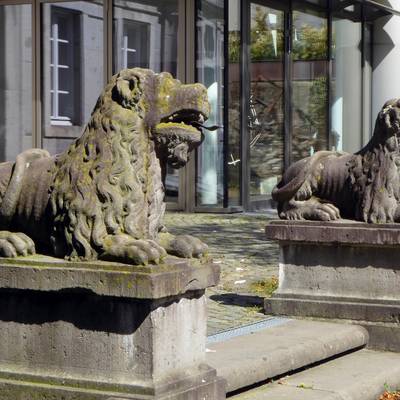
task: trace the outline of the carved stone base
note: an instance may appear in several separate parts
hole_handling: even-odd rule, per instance
[[[306,221],[297,222],[274,221],[266,227],[267,238],[280,241],[279,289],[265,303],[265,312],[271,314],[348,320],[366,327],[371,335],[370,345],[376,348],[400,351],[400,225],[372,225],[344,222],[327,223]]]
[[[225,399],[225,380],[216,376],[215,370],[204,366],[196,371],[188,371],[193,375],[185,379],[171,381],[167,388],[163,385],[148,387],[133,385],[122,385],[91,382],[81,380],[57,379],[53,377],[39,377],[30,375],[10,374],[0,373],[0,399],[59,400],[119,400],[136,399],[179,400]]]
[[[141,267],[101,262],[94,264],[66,262],[43,257],[34,257],[14,260],[3,259],[0,263],[0,396],[2,400],[49,399],[81,400],[126,399],[221,399],[225,397],[223,381],[216,376],[216,372],[205,364],[206,315],[205,287],[217,284],[219,272],[215,265],[205,262],[190,262],[172,258],[160,266]]]

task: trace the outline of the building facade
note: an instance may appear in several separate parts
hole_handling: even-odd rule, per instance
[[[46,148],[53,154],[63,151],[80,134],[105,83],[112,74],[123,68],[135,66],[170,72],[184,82],[200,81],[207,86],[212,109],[209,124],[220,126],[216,132],[204,131],[205,140],[188,165],[181,171],[170,170],[165,181],[167,200],[170,208],[192,211],[230,212],[265,209],[271,205],[271,191],[288,165],[319,150],[356,151],[369,140],[377,111],[387,99],[400,96],[400,75],[397,67],[400,56],[400,0],[173,0],[94,0],[88,1],[0,0],[0,161],[13,160],[18,153],[33,146]]]

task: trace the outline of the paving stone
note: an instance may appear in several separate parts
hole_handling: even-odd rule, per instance
[[[208,244],[210,256],[221,265],[221,281],[217,287],[208,290],[209,308],[208,333],[211,334],[245,324],[265,319],[265,315],[262,312],[262,294],[254,290],[254,283],[267,281],[278,276],[278,267],[279,249],[277,244],[265,240],[264,228],[267,221],[277,217],[273,212],[267,215],[259,214],[237,214],[227,215],[215,214],[168,212],[165,217],[165,225],[172,234],[191,234],[201,239]]]

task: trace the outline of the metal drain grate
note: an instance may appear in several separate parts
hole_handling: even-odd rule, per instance
[[[225,341],[232,338],[253,333],[260,330],[270,328],[288,323],[293,320],[286,318],[278,318],[272,317],[267,319],[253,323],[234,328],[211,335],[207,337],[207,344],[215,343]]]

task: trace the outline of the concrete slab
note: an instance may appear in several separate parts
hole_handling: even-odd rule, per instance
[[[232,400],[245,400],[249,399],[256,400],[260,399],[277,400],[289,399],[294,400],[375,400],[388,388],[392,390],[400,387],[400,353],[379,352],[365,349],[347,355],[286,378],[281,379],[278,383],[268,384],[233,397]]]
[[[344,400],[335,393],[317,390],[309,390],[306,388],[300,388],[288,386],[282,388],[281,385],[272,384],[270,385],[265,385],[255,389],[242,393],[242,394],[231,397],[230,400]]]
[[[207,363],[217,370],[218,374],[227,380],[227,393],[292,371],[350,350],[364,346],[368,341],[368,333],[364,328],[357,326],[313,321],[291,320],[284,324],[261,330],[248,335],[239,336],[219,343],[208,344]]]

